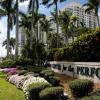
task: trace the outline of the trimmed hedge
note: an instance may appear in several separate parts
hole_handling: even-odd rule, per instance
[[[100,96],[96,96],[95,95],[91,96],[87,96],[80,99],[77,100],[100,100]]]
[[[8,59],[7,60],[3,60],[0,66],[2,68],[9,68],[16,67],[16,62],[14,60]]]
[[[61,87],[49,87],[51,88],[47,88],[41,91],[39,95],[40,96],[40,100],[62,100],[63,96],[62,98],[63,94],[63,88]]]
[[[75,80],[70,82],[69,86],[74,97],[75,96],[77,98],[84,97],[82,96],[86,96],[91,92],[92,92],[94,84],[91,80],[85,79],[77,79]]]
[[[28,100],[39,100],[39,92],[47,87],[48,87],[52,86],[48,83],[41,82],[41,84],[39,81],[38,83],[34,83],[29,85],[28,88],[29,93],[28,98]]]
[[[48,81],[54,86],[59,86],[60,85],[60,81],[59,77],[54,76],[50,76]]]
[[[100,51],[99,53],[100,49],[100,28],[99,28],[97,29],[92,33],[86,34],[82,34],[81,36],[77,37],[77,40],[72,43],[68,45],[64,48],[53,49],[49,51],[48,58],[47,56],[48,60],[53,61],[53,60],[60,61],[93,61],[95,62],[100,61]]]
[[[100,100],[100,89],[98,89],[89,94],[89,96],[86,96],[78,100]]]
[[[60,82],[60,81],[59,77],[54,76],[54,72],[51,70],[44,70],[40,72],[40,76],[43,77],[50,83],[54,86],[59,86]]]

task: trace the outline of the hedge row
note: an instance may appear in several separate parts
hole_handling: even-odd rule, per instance
[[[70,82],[69,86],[74,97],[78,98],[86,96],[93,91],[93,88],[94,84],[91,80],[85,79],[77,79],[75,80]]]
[[[49,50],[48,59],[49,60],[54,61],[52,60],[61,61],[100,61],[100,51],[99,53],[100,49],[100,28],[96,29],[93,33],[88,34],[84,34],[78,37],[76,41],[75,41],[69,45],[66,46],[68,47],[62,48]]]

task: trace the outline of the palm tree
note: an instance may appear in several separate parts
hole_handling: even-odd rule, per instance
[[[30,12],[31,11],[32,12],[32,20],[31,20],[31,40],[30,40],[30,44],[31,44],[30,46],[30,48],[32,48],[33,37],[36,36],[36,34],[34,34],[34,24],[33,23],[34,23],[35,18],[34,18],[34,14],[36,12],[38,14],[38,9],[39,9],[39,0],[30,0],[28,10]],[[37,27],[39,26],[37,25]],[[38,28],[37,28],[38,29]],[[38,31],[37,32],[38,32]],[[37,33],[38,34],[38,33]]]
[[[10,38],[9,46],[10,52],[10,56],[12,54],[12,50],[14,50],[15,46],[15,38]],[[7,40],[5,40],[2,45],[3,47],[4,45],[6,49],[7,47]]]
[[[16,40],[15,53],[15,59],[19,58],[18,57],[18,41],[19,29],[19,1],[22,2],[26,1],[28,0],[16,0],[15,6],[16,12]]]
[[[74,15],[73,14],[70,18],[72,24],[75,26],[76,22],[78,19],[78,17]]]
[[[53,5],[55,5],[56,9],[55,8],[56,12],[56,22],[57,32],[57,36],[59,33],[59,29],[58,16],[58,2],[63,2],[67,0],[42,0],[43,2],[42,3],[43,5],[47,5],[49,7]],[[57,49],[58,47],[58,39],[57,40]],[[58,38],[58,36],[56,37]]]
[[[3,16],[7,16],[7,56],[9,59],[9,51],[10,51],[9,47],[10,39],[10,30],[12,29],[13,25],[14,23],[15,25],[15,11],[13,7],[14,3],[13,5],[13,0],[2,0],[4,1],[0,1],[0,5],[3,12],[4,13],[0,14],[1,18]]]
[[[85,11],[87,12],[93,10],[94,11],[96,16],[97,16],[98,26],[100,26],[98,13],[100,5],[100,1],[98,0],[88,0],[88,3],[87,3],[82,6],[87,6],[87,9]]]
[[[62,13],[60,10],[59,15],[59,21],[61,29],[62,32],[65,38],[65,40],[66,42],[64,43],[68,42],[68,29],[70,22],[70,17],[72,14],[72,13],[65,9]]]

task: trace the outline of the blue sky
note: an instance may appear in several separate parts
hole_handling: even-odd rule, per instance
[[[7,25],[7,21],[6,16],[4,19],[3,17],[0,21],[0,33],[1,31],[0,38],[0,57],[3,56],[7,55],[6,54],[6,52],[5,47],[2,47],[2,43],[6,38]],[[82,4],[86,3],[88,1],[86,0],[65,0],[67,1],[61,4],[59,4],[59,8],[61,9],[66,6],[69,2],[76,1]],[[48,9],[46,9],[46,7],[42,5],[40,5],[40,9],[39,10],[40,12],[45,14],[48,15],[49,15],[50,11],[54,10],[52,8],[54,7],[52,7]],[[25,12],[27,11],[27,8],[28,2],[23,2],[25,3],[21,3],[20,6],[20,10],[21,10]],[[11,37],[14,37],[15,35],[15,27],[11,33]],[[40,1],[41,3],[41,0]]]

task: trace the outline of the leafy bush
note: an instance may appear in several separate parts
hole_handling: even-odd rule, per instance
[[[46,78],[48,78],[50,76],[54,76],[54,72],[51,70],[47,70],[49,69],[45,70],[44,70],[40,72],[40,76]]]
[[[16,67],[16,64],[14,60],[8,59],[7,60],[3,60],[2,64],[1,62],[1,67],[4,68],[9,68]]]
[[[17,70],[17,74],[19,75],[23,75],[27,73],[27,70]]]
[[[49,54],[47,58],[52,61],[53,60],[61,61],[65,60],[70,61],[97,61],[95,62],[100,61],[100,51],[99,53],[100,49],[100,28],[99,28],[94,31],[94,32],[86,34],[82,34],[81,36],[77,37],[77,40],[72,43],[68,45],[64,48],[53,49],[49,51]]]
[[[54,76],[50,76],[49,78],[49,82],[54,86],[58,86],[60,84],[60,80],[59,77]]]
[[[100,89],[99,89],[97,90],[96,90],[91,93],[87,96],[84,97],[78,100],[100,100]]]
[[[87,96],[80,99],[77,100],[100,100],[100,96],[96,96],[95,95],[91,96]]]
[[[28,70],[33,72],[36,73],[40,73],[41,71],[47,69],[44,67],[37,67],[39,66],[34,67],[30,66],[29,65]]]
[[[63,88],[59,87],[49,87],[51,88],[47,88],[41,91],[39,95],[40,96],[40,100],[62,100],[63,92]]]
[[[48,87],[52,86],[48,83],[39,82],[31,84],[28,86],[29,95],[28,96],[28,100],[39,100],[39,92],[47,87]]]
[[[26,67],[29,65],[33,65],[32,59],[28,58],[21,57],[16,60],[16,65]]]
[[[93,85],[94,85],[92,81],[91,80],[83,79],[77,79],[75,80],[71,82],[70,82],[69,86],[73,95],[76,97],[82,97],[88,95],[93,89]]]

